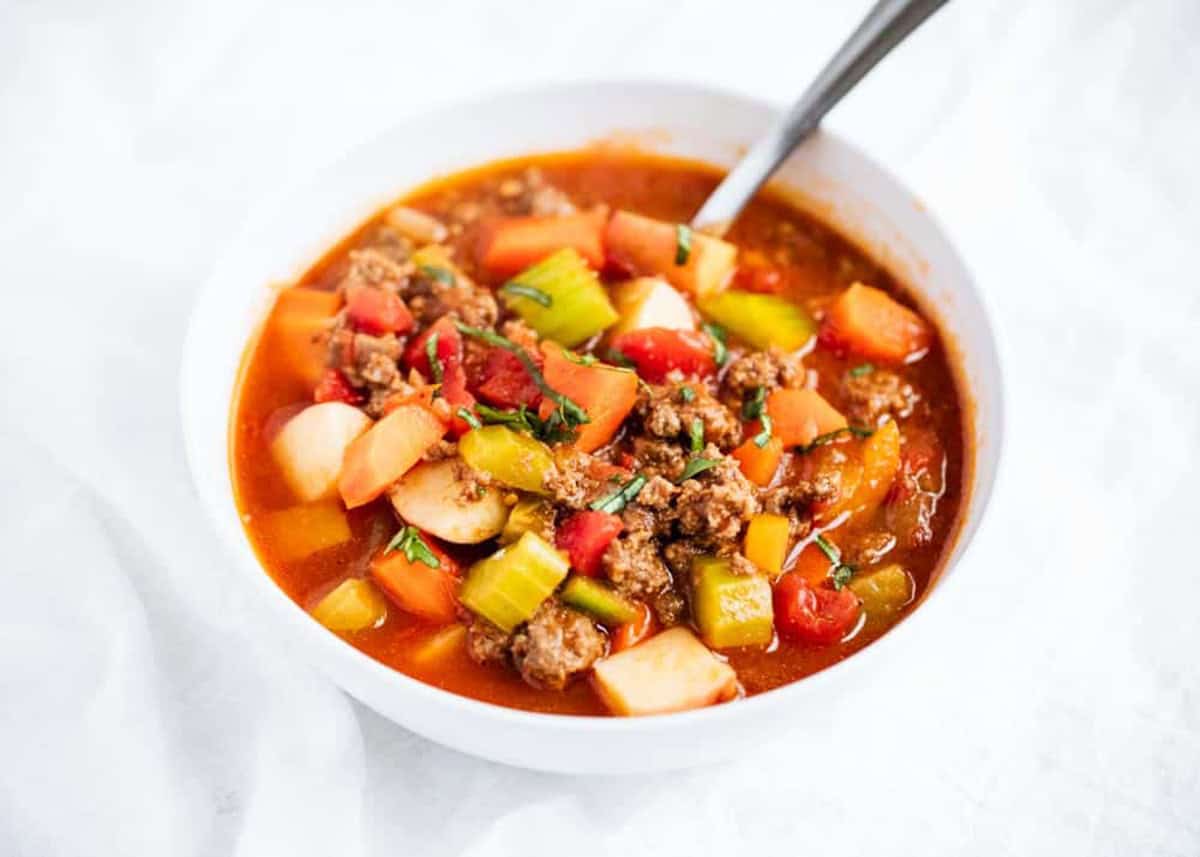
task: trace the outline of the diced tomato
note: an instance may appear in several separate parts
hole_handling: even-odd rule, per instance
[[[605,258],[602,238],[606,217],[605,209],[597,209],[593,211],[569,215],[508,217],[497,218],[484,224],[478,248],[478,259],[481,266],[490,273],[499,277],[511,276],[564,248],[574,248],[594,270],[604,266]]]
[[[512,408],[524,405],[534,408],[541,402],[542,394],[520,359],[510,351],[500,348],[491,348],[488,353],[482,373],[482,378],[476,389],[477,396],[496,407]],[[541,354],[536,352],[530,355],[537,363],[541,363]]]
[[[713,343],[707,334],[695,331],[652,327],[626,332],[613,338],[612,346],[636,364],[639,376],[653,383],[660,383],[671,370],[680,370],[684,375],[705,376],[716,374],[716,365],[713,354]]]
[[[629,648],[652,636],[658,631],[658,622],[651,608],[645,602],[635,602],[638,613],[637,618],[630,622],[619,625],[614,629],[610,637],[611,653],[616,653]]]
[[[931,327],[916,313],[896,301],[881,290],[855,283],[838,297],[829,308],[820,328],[819,343],[825,348],[841,353],[849,351],[875,360],[903,363],[919,357],[933,344]]]
[[[801,574],[787,573],[775,585],[773,599],[776,628],[782,636],[802,642],[820,645],[828,645],[840,641],[853,626],[860,614],[860,603],[856,595],[848,589],[837,590],[823,586],[813,587]]]
[[[422,534],[422,539],[439,561],[439,568],[433,568],[420,561],[409,562],[402,551],[395,551],[376,557],[371,563],[371,574],[376,583],[392,601],[404,610],[427,621],[439,624],[447,624],[455,621],[457,612],[457,594],[459,570],[455,562],[428,535]]]
[[[432,324],[411,342],[405,352],[404,361],[409,368],[415,368],[429,380],[434,380],[426,348],[427,341],[436,333],[438,337],[436,348],[436,355],[442,366],[443,380],[456,368],[462,366],[463,354],[463,344],[462,337],[450,317],[442,317]]]
[[[783,291],[785,284],[781,271],[770,263],[762,253],[755,251],[748,251],[743,254],[734,277],[733,287],[742,290],[762,293],[777,294]]]
[[[584,452],[591,452],[603,446],[611,440],[636,402],[638,379],[634,372],[602,364],[584,365],[568,358],[560,345],[544,340],[540,346],[545,359],[543,372],[547,383],[552,389],[567,397],[584,409],[590,421],[580,426],[573,447]],[[543,400],[540,408],[541,416],[546,419],[553,411],[555,406],[548,400]]]
[[[415,323],[412,315],[403,301],[397,294],[387,289],[365,286],[353,286],[346,291],[346,307],[349,320],[357,330],[373,335],[382,335],[388,333],[403,333],[412,329]]]
[[[342,402],[353,405],[360,405],[363,401],[363,395],[352,387],[344,376],[338,369],[326,369],[314,390],[313,398],[316,403],[335,401]]]
[[[598,574],[602,556],[609,545],[622,530],[622,521],[617,515],[596,511],[586,510],[574,513],[558,527],[556,535],[556,546],[567,552],[573,570],[581,575],[592,577]]]
[[[832,564],[830,560],[815,542],[809,542],[800,552],[789,572],[803,578],[811,587],[819,587],[828,579]]]

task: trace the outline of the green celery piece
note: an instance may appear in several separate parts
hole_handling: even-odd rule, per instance
[[[697,298],[697,305],[705,316],[714,320],[738,337],[757,348],[765,349],[773,345],[785,351],[794,351],[805,345],[817,332],[817,323],[799,304],[774,295],[735,290],[726,291]]]
[[[561,593],[561,597],[564,602],[591,614],[606,624],[613,625],[634,621],[638,614],[636,607],[626,599],[604,584],[584,576],[572,575],[568,580]]]
[[[522,497],[512,508],[503,530],[498,539],[503,546],[517,541],[524,533],[530,531],[540,535],[551,528],[553,521],[553,507],[547,500],[537,497]]]
[[[897,612],[911,601],[914,595],[914,587],[912,579],[906,570],[898,564],[891,564],[875,571],[855,577],[847,586],[862,602],[863,608],[869,618],[887,615]]]
[[[474,564],[469,571],[458,598],[462,604],[505,631],[511,631],[531,617],[567,575],[569,564],[566,557],[532,532],[525,532],[517,542]]]
[[[695,618],[703,639],[711,648],[728,648],[746,646],[766,646],[773,638],[772,590],[766,576],[759,574],[739,575],[731,572],[729,560],[700,555],[692,560],[693,608]]]
[[[599,279],[575,249],[565,247],[513,277],[509,282],[543,293],[549,300],[549,306],[544,306],[535,299],[500,288],[499,293],[508,309],[516,313],[540,335],[568,347],[575,347],[615,323],[620,318]]]
[[[537,494],[548,494],[544,485],[545,477],[553,467],[553,456],[547,447],[539,441],[501,425],[488,425],[470,431],[459,440],[458,451],[463,460],[475,470],[487,473],[499,481],[511,487]]]

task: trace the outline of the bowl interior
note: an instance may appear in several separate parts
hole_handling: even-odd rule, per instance
[[[730,166],[775,116],[771,107],[747,98],[685,85],[613,84],[568,86],[491,98],[411,119],[258,207],[233,246],[222,256],[197,302],[185,346],[180,403],[189,462],[204,505],[273,630],[307,652],[337,682],[385,714],[439,741],[500,760],[558,770],[627,770],[637,766],[618,749],[555,748],[551,757],[546,734],[571,735],[597,728],[633,737],[654,732],[653,721],[719,723],[782,705],[810,684],[814,693],[823,674],[735,705],[681,715],[630,721],[528,714],[456,697],[391,671],[324,631],[289,600],[260,567],[242,529],[234,502],[228,452],[230,413],[243,352],[270,304],[273,288],[290,283],[338,239],[387,202],[434,177],[498,159],[608,142]],[[987,314],[968,273],[936,223],[909,193],[852,147],[824,132],[802,145],[777,174],[772,184],[857,242],[912,288],[924,311],[937,319],[959,366],[974,437],[974,458],[963,522],[943,578],[958,574],[959,560],[980,523],[994,482],[1003,426],[1000,367]],[[510,753],[491,752],[464,733],[478,716],[519,734]],[[825,673],[840,672],[886,646],[909,623],[902,623],[876,643]],[[649,767],[675,767],[701,760],[701,753],[681,752]]]

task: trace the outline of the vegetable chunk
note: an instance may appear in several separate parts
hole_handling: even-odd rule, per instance
[[[383,622],[387,610],[385,600],[368,580],[352,578],[344,581],[322,599],[312,611],[312,616],[328,629],[339,632],[358,631],[376,627]]]
[[[748,646],[764,646],[772,642],[773,632],[772,591],[765,575],[754,574],[742,575],[733,573],[728,560],[715,557],[695,557],[692,562],[693,594],[693,612],[705,643],[714,648],[726,648]]]
[[[678,626],[601,661],[594,667],[593,684],[604,703],[614,714],[628,716],[659,714],[699,708],[731,699],[738,693],[737,675],[731,666],[714,655],[686,628]]]
[[[353,442],[372,426],[372,421],[359,409],[341,402],[325,402],[308,406],[287,421],[271,443],[271,452],[285,480],[297,498],[304,502],[312,502],[334,496],[346,452]]]
[[[633,407],[637,399],[638,377],[632,371],[602,364],[585,365],[572,360],[560,346],[544,342],[541,347],[545,357],[544,374],[547,384],[554,390],[568,397],[586,411],[589,421],[581,426],[573,446],[583,452],[591,452],[609,442]],[[542,404],[543,419],[554,409],[545,400]]]
[[[344,510],[336,500],[330,499],[314,503],[295,506],[266,514],[263,524],[264,530],[270,534],[272,550],[288,561],[301,559],[317,552],[351,541],[352,533]]]
[[[817,332],[817,324],[803,308],[793,301],[773,295],[734,290],[699,297],[697,303],[702,313],[720,324],[737,336],[757,348],[764,349],[775,346],[786,352],[798,350],[807,344]]]
[[[616,286],[613,290],[613,300],[621,319],[613,329],[614,334],[649,328],[663,328],[677,330],[694,330],[696,326],[694,314],[686,298],[663,279],[658,277],[639,277]]]
[[[291,287],[280,292],[264,330],[263,336],[266,347],[283,355],[285,364],[291,372],[310,385],[316,384],[325,369],[324,359],[325,349],[320,337],[341,305],[341,298],[337,293],[309,288]]]
[[[460,460],[445,459],[437,462],[423,462],[412,468],[389,491],[389,498],[398,515],[405,521],[446,541],[458,544],[477,544],[500,533],[507,519],[508,509],[504,502],[502,492],[494,487],[473,485],[465,476],[466,468]]]
[[[510,631],[530,618],[566,577],[569,567],[566,557],[532,532],[526,532],[516,543],[473,565],[461,589],[459,598],[462,604],[503,630]]]
[[[421,459],[422,455],[446,433],[447,425],[422,404],[412,403],[400,405],[347,447],[338,486],[339,491],[348,509],[362,506],[378,497]]]
[[[410,560],[403,550],[386,551],[371,562],[371,575],[383,592],[404,611],[435,624],[447,624],[456,621],[457,607],[456,593],[458,586],[457,567],[453,560],[432,542],[425,539],[425,544],[433,555],[437,568],[417,556]]]
[[[490,425],[475,429],[463,436],[459,443],[459,452],[465,462],[475,470],[489,474],[498,481],[517,489],[538,494],[547,494],[544,484],[546,477],[553,467],[553,458],[548,448],[540,441],[500,425]]]
[[[850,351],[875,360],[897,363],[909,362],[922,356],[932,344],[932,332],[929,326],[919,315],[896,301],[885,292],[856,282],[846,290],[830,307],[821,327],[820,341],[823,346],[839,351]]]
[[[485,225],[478,249],[478,258],[481,266],[494,276],[509,276],[541,261],[557,251],[568,248],[588,263],[594,269],[600,269],[604,263],[603,233],[605,214],[602,210],[578,214],[557,216],[526,216],[497,218]]]
[[[613,324],[619,317],[599,279],[575,250],[568,248],[559,251],[517,274],[499,289],[499,295],[509,309],[517,314],[541,336],[573,348]]]
[[[774,433],[785,446],[804,446],[810,444],[816,437],[847,427],[847,422],[844,416],[815,391],[806,389],[778,389],[771,393],[767,400],[767,411],[772,420]]]
[[[612,215],[605,232],[605,243],[609,256],[619,265],[636,274],[661,276],[678,288],[697,296],[718,292],[726,287],[734,274],[737,258],[737,247],[729,242],[682,227],[626,211],[617,211]]]

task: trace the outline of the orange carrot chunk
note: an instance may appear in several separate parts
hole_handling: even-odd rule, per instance
[[[590,212],[560,216],[530,216],[497,218],[484,225],[477,250],[479,264],[491,274],[501,278],[511,276],[564,248],[574,248],[594,270],[603,267],[605,259],[602,237],[604,225],[604,210],[595,210]]]
[[[375,558],[370,567],[372,577],[381,590],[403,610],[432,623],[447,624],[455,621],[457,609],[458,568],[452,559],[440,549],[430,537],[422,535],[422,540],[439,562],[435,569],[419,558],[410,561],[402,550],[387,552]]]
[[[770,394],[767,400],[767,411],[772,420],[774,436],[779,438],[784,446],[803,446],[811,443],[818,436],[847,427],[846,418],[815,391],[806,389],[779,389]]]
[[[759,447],[752,436],[732,451],[731,455],[738,461],[743,474],[752,482],[761,487],[766,487],[772,481],[781,461],[784,447],[783,443],[777,436],[771,436],[763,447]]]
[[[584,452],[591,452],[609,442],[633,407],[637,397],[638,376],[632,371],[598,363],[587,365],[570,360],[563,348],[555,343],[543,341],[540,346],[545,358],[543,374],[548,385],[580,406],[587,414],[590,421],[579,426],[574,448]],[[549,416],[557,406],[547,398],[541,403],[541,414],[544,418]]]
[[[877,360],[898,363],[908,362],[922,356],[932,343],[932,329],[919,315],[896,301],[883,291],[856,282],[838,297],[829,308],[820,330],[819,341],[824,347],[837,351],[847,351]]]
[[[338,484],[339,492],[348,509],[362,506],[378,497],[421,459],[422,455],[446,434],[447,424],[422,404],[409,403],[399,405],[349,445],[345,453]]]
[[[612,260],[633,274],[661,276],[676,287],[698,297],[724,290],[733,277],[737,264],[737,249],[735,245],[712,236],[692,231],[689,227],[661,221],[624,211],[617,211],[610,220],[604,235],[605,246]]]

